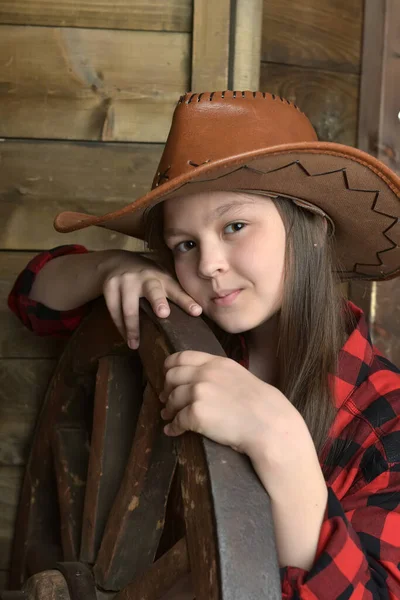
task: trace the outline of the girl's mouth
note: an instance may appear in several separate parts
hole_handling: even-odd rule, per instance
[[[239,289],[232,292],[225,296],[221,297],[216,297],[212,299],[214,303],[218,305],[219,306],[228,306],[232,304],[236,299],[242,290],[240,289]]]

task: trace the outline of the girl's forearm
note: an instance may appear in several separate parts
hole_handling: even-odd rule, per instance
[[[304,444],[300,442],[304,449],[303,453],[297,455],[297,459],[287,461],[282,457],[282,466],[274,465],[274,474],[271,474],[268,458],[262,450],[258,451],[256,457],[251,457],[253,465],[260,479],[270,496],[272,513],[274,524],[279,566],[283,567],[290,566],[310,570],[314,561],[328,498],[328,491],[315,448],[310,436],[304,435]]]
[[[83,254],[71,254],[58,257],[48,262],[38,273],[33,284],[29,295],[32,299],[42,303],[55,310],[65,311],[76,308],[101,295],[104,281],[108,266],[123,250],[104,250],[91,252]]]

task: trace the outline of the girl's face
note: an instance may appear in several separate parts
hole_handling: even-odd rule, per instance
[[[246,193],[220,191],[186,195],[188,196],[164,201],[164,240],[173,253],[177,278],[187,293],[200,304],[205,314],[222,329],[230,333],[237,333],[251,330],[270,319],[281,308],[284,276],[285,230],[279,212],[270,198]]]

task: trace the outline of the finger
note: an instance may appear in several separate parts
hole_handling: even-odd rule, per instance
[[[139,291],[136,285],[131,280],[124,280],[121,289],[121,301],[124,324],[126,331],[128,345],[133,349],[138,349],[140,337],[139,320]]]
[[[193,431],[198,433],[202,433],[196,418],[195,417],[195,413],[192,404],[184,408],[180,411],[178,413],[173,420],[173,421],[164,427],[164,432],[168,435],[174,437],[178,436],[182,434],[187,431]]]
[[[143,284],[142,291],[142,295],[148,299],[153,309],[154,313],[160,317],[164,318],[170,315],[170,308],[167,300],[167,296],[163,286],[160,280],[156,278],[152,278],[146,280]]]
[[[192,297],[188,295],[174,279],[172,277],[166,282],[165,287],[168,297],[176,304],[181,307],[189,314],[193,316],[199,316],[202,312],[202,308]]]
[[[122,315],[121,298],[119,283],[116,279],[111,279],[107,281],[104,287],[103,292],[107,308],[115,325],[123,338],[126,339],[126,332],[124,323]]]
[[[198,368],[191,366],[177,366],[179,367],[174,367],[169,370],[165,377],[164,384],[164,388],[162,393],[162,397],[163,397],[168,401],[169,396],[176,387],[189,384],[192,384],[196,382],[198,378]]]
[[[180,352],[174,353],[170,355],[165,359],[164,364],[164,372],[167,372],[171,368],[178,366],[201,366],[217,358],[215,355],[198,351],[186,350]]]
[[[161,412],[162,419],[166,420],[170,420],[174,418],[177,412],[181,410],[186,406],[194,401],[193,392],[194,384],[184,384],[186,385],[181,385],[176,388],[169,394],[165,407]]]

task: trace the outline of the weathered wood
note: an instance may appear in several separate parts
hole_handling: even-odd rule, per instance
[[[90,454],[85,499],[80,556],[81,561],[94,564],[99,549],[108,517],[122,480],[134,436],[142,400],[142,372],[140,363],[133,354],[127,357],[115,356],[107,356],[100,358],[96,379],[96,386],[90,447]]]
[[[262,37],[262,20],[263,0],[236,0],[233,4],[235,11],[234,55],[233,76],[233,90],[259,90],[261,45]]]
[[[67,583],[69,594],[71,600],[96,600],[97,598],[95,584],[91,570],[88,566],[82,563],[73,561],[64,561],[57,563],[57,567],[63,575]]]
[[[96,214],[103,214],[128,204],[149,191],[163,149],[163,145],[64,142],[3,140],[0,145],[0,218],[3,224],[0,233],[0,249],[45,249],[68,243],[80,243],[92,249],[119,248],[142,251],[144,243],[127,236],[95,227],[71,234],[58,234],[53,227],[54,216],[63,210],[87,211]]]
[[[48,570],[34,575],[28,579],[23,588],[26,597],[32,600],[52,600],[56,598],[58,600],[73,600],[71,599],[65,579],[59,571],[55,570]]]
[[[131,0],[127,3],[123,0],[116,0],[111,4],[101,2],[97,0],[87,0],[83,6],[75,1],[61,0],[55,3],[44,0],[2,0],[0,8],[0,23],[28,25],[36,25],[74,27],[94,27],[114,29],[130,29],[191,32],[192,4],[191,0],[176,0],[169,2],[162,0]]]
[[[321,140],[352,145],[356,145],[356,135],[358,108],[358,95],[359,75],[331,72],[320,70],[308,69],[285,65],[262,63],[261,67],[260,86],[262,90],[277,94],[297,104],[303,112],[305,112],[312,122]]]
[[[382,89],[382,67],[384,51],[385,25],[385,11],[387,2],[376,2],[372,0],[365,0],[363,31],[359,109],[359,116],[357,142],[359,148],[376,156],[378,151],[380,132],[379,133]]]
[[[56,479],[57,483],[60,518],[61,539],[64,561],[78,561],[80,546],[80,541],[88,461],[88,438],[86,430],[69,427],[61,427],[55,429],[53,433],[52,446]]]
[[[176,465],[176,455],[173,450],[173,440],[162,433],[164,423],[160,416],[162,405],[153,389],[148,385],[144,393],[143,402],[129,458],[121,485],[108,519],[101,545],[94,568],[94,573],[97,585],[105,590],[119,590],[146,571],[154,561],[162,532],[168,495]]]
[[[12,540],[16,516],[18,499],[22,482],[23,470],[21,467],[7,467],[1,466],[0,469],[0,569],[9,569],[9,564]],[[3,573],[3,583],[0,579],[0,586],[5,582]]]
[[[219,445],[202,436],[187,433],[177,439],[179,459],[182,470],[183,494],[189,555],[196,600],[203,600],[234,596],[240,589],[240,596],[247,598],[267,597],[276,600],[281,598],[280,583],[269,497],[253,470],[248,457],[234,452],[231,448]],[[165,336],[164,348],[157,335],[152,332],[151,322],[155,320],[148,302],[141,299],[141,307],[151,319],[143,319],[143,334],[153,341],[152,348],[157,357],[163,352],[174,352],[192,348],[224,357],[223,349],[203,321],[187,315],[172,304],[170,318],[159,320],[157,327]],[[157,374],[158,369],[146,369],[146,363],[152,355],[142,351],[141,355],[146,373],[153,377],[152,384],[157,391],[162,383],[161,374]],[[158,357],[154,364],[161,365]],[[243,489],[243,496],[237,494]],[[214,539],[214,547],[209,543]],[[262,522],[262,529],[257,525]]]
[[[0,426],[0,465],[12,465],[17,466],[25,464],[32,439],[35,422],[44,397],[47,386],[56,363],[51,359],[23,359],[19,360],[0,360],[0,409],[1,413]]]
[[[1,252],[0,260],[0,358],[53,358],[58,356],[65,343],[63,340],[53,338],[49,337],[45,338],[34,335],[29,331],[9,309],[7,303],[8,296],[15,281],[20,272],[24,269],[26,265],[33,257],[36,253],[26,252],[10,252]]]
[[[232,72],[232,63],[230,66],[230,44],[231,4],[230,0],[220,0],[216,2],[212,0],[194,0],[193,31],[191,91],[198,92],[231,89],[230,73]]]
[[[399,142],[400,126],[398,98],[398,91],[400,79],[400,45],[398,31],[400,16],[400,5],[394,0],[377,3],[372,0],[366,0],[362,56],[362,70],[360,90],[360,104],[358,134],[358,147],[374,155],[400,174],[400,146]],[[351,300],[363,309],[370,327],[372,340],[385,355],[398,366],[400,365],[400,305],[399,300],[400,286],[398,278],[387,282],[351,282],[349,295]]]
[[[142,600],[159,600],[186,575],[189,574],[190,569],[186,539],[182,538],[167,552],[156,561],[144,574],[144,575],[128,585],[115,597],[115,600],[135,600],[139,598]]]
[[[301,2],[294,2],[290,0],[264,0],[261,60],[273,63],[281,63],[307,67],[313,67],[325,70],[358,73],[360,69],[360,54],[363,14],[363,0],[305,0]]]
[[[179,95],[189,88],[190,55],[190,36],[186,33],[172,33],[91,29],[12,26],[4,25],[0,27],[0,137],[30,137],[52,139],[79,139],[111,141],[115,140],[165,143],[172,113]],[[157,92],[153,90],[157,81]]]
[[[7,588],[8,584],[8,578],[9,572],[5,570],[0,570],[0,591],[1,591]]]

